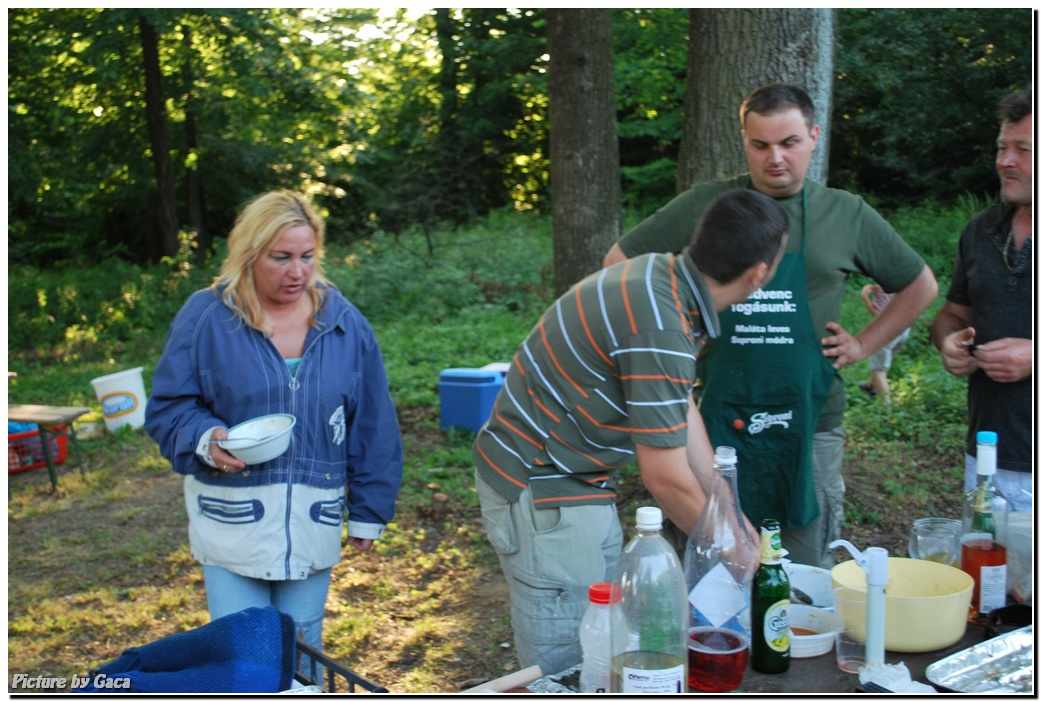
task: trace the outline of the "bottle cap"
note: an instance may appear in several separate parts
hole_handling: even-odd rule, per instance
[[[612,582],[598,582],[589,586],[589,599],[591,603],[598,604],[612,604],[620,601],[620,588]]]
[[[662,513],[659,507],[645,506],[637,509],[636,516],[636,525],[638,529],[653,530],[659,530],[662,526]]]
[[[977,456],[976,469],[977,475],[990,476],[995,475],[997,464],[997,434],[992,431],[979,431],[976,436],[977,440]]]
[[[998,439],[997,434],[992,431],[978,431],[976,436],[977,444],[996,444]]]
[[[726,446],[720,446],[715,449],[715,462],[720,465],[735,465],[737,462],[736,450],[734,447]]]

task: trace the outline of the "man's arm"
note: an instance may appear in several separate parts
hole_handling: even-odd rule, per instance
[[[938,294],[938,285],[930,268],[926,264],[919,275],[904,289],[892,295],[887,305],[856,335],[851,335],[837,322],[829,322],[825,327],[834,334],[821,340],[825,356],[834,358],[833,365],[836,369],[862,360],[881,348],[913,323],[928,307]]]
[[[688,462],[685,447],[663,448],[636,443],[636,453],[642,481],[671,521],[685,533],[689,534],[707,502],[707,498]]]
[[[712,481],[714,461],[714,451],[697,408],[688,396],[688,442],[686,447],[663,448],[636,444],[637,458],[643,482],[670,520],[685,533],[689,535],[706,504]],[[757,554],[759,545],[758,534],[746,516],[742,515]]]
[[[627,260],[628,257],[622,251],[617,241],[608,251],[603,260],[602,267],[608,267],[614,264]]]

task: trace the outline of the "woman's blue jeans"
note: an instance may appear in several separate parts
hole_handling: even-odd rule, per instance
[[[322,627],[326,601],[330,584],[331,569],[326,569],[313,574],[305,580],[270,581],[251,578],[233,573],[219,566],[203,565],[203,571],[208,607],[211,620],[252,607],[273,606],[293,619],[297,635],[316,648],[322,650]]]

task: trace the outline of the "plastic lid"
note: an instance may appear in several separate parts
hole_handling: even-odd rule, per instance
[[[589,586],[589,601],[594,604],[612,604],[620,601],[620,588],[616,585],[610,582],[598,582]]]
[[[728,446],[720,446],[715,449],[715,454],[714,459],[717,464],[722,465],[735,465],[737,462],[736,448]]]
[[[978,431],[976,436],[977,444],[996,444],[998,440],[997,434],[992,431]]]
[[[637,509],[636,516],[636,525],[638,529],[653,530],[660,530],[662,526],[662,513],[659,507],[645,506]]]

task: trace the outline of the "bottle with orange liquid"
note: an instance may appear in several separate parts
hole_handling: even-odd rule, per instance
[[[989,431],[977,432],[977,486],[966,494],[963,504],[963,532],[961,548],[961,568],[975,579],[969,614],[969,623],[982,624],[986,623],[986,614],[1005,605],[1007,590],[1007,563],[1006,540],[1008,517],[1008,501],[992,483],[997,464],[997,434]]]

